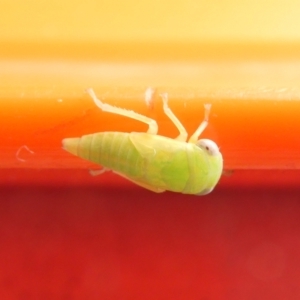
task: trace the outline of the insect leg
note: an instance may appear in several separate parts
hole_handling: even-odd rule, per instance
[[[110,171],[110,169],[103,167],[102,169],[98,170],[89,170],[90,175],[95,176],[101,175],[102,174],[108,171]]]
[[[181,123],[171,110],[168,105],[168,94],[166,93],[161,94],[161,95],[163,102],[163,108],[165,113],[171,120],[179,131],[179,135],[175,138],[176,140],[184,142],[187,140],[188,134],[187,132]]]
[[[188,142],[191,143],[196,143],[199,137],[205,129],[207,127],[208,123],[209,115],[211,107],[211,104],[204,104],[205,112],[204,119],[199,126],[195,132],[190,138]]]
[[[98,99],[93,90],[93,89],[89,88],[88,90],[87,88],[87,92],[93,100],[97,107],[99,107],[102,111],[109,112],[116,114],[122,115],[142,122],[148,124],[149,128],[147,132],[147,133],[156,135],[158,131],[158,126],[156,121],[152,119],[137,113],[133,111],[128,110],[112,106],[108,104],[104,103],[100,100]]]

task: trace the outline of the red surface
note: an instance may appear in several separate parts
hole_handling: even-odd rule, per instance
[[[258,172],[235,172],[232,176],[223,178],[213,193],[205,197],[188,196],[171,193],[155,194],[139,188],[112,174],[91,179],[87,174],[81,171],[64,172],[50,171],[1,171],[0,206],[1,241],[0,256],[0,299],[206,299],[281,299],[300,299],[300,247],[299,188],[300,176],[296,171]],[[21,177],[28,179],[18,186]]]

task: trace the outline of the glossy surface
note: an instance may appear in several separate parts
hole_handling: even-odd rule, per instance
[[[220,91],[216,96],[213,92],[207,93],[185,88],[181,89],[161,88],[156,91],[169,91],[169,105],[184,125],[190,134],[196,129],[203,117],[203,103],[212,103],[212,108],[209,124],[202,137],[214,140],[219,146],[223,155],[225,169],[300,169],[300,141],[296,130],[300,127],[300,120],[299,116],[300,104],[298,92],[294,91],[292,95],[287,91],[244,91],[240,93],[226,90]],[[68,137],[75,137],[95,132],[108,131],[146,131],[146,126],[136,121],[102,112],[97,108],[84,92],[83,87],[75,90],[68,97],[66,91],[63,95],[58,89],[46,95],[46,90],[40,90],[34,95],[33,90],[27,95],[10,98],[4,98],[1,103],[0,117],[1,121],[0,133],[2,140],[0,147],[0,167],[5,168],[87,168],[92,166],[65,153],[61,148],[62,139]],[[154,99],[153,106],[149,108],[143,100],[145,89],[140,88],[136,90],[122,88],[116,90],[108,89],[99,89],[99,97],[103,97],[108,103],[134,110],[157,120],[160,129],[159,134],[171,137],[177,137],[177,130],[163,113],[161,99],[158,94]],[[34,154],[29,152],[24,146],[28,147]]]
[[[170,2],[144,1],[138,4],[134,0],[122,1],[58,1],[45,2],[12,0],[3,2],[0,17],[0,168],[88,168],[86,164],[70,157],[61,150],[60,146],[62,138],[110,130],[145,131],[140,124],[106,116],[94,108],[84,91],[88,87],[94,88],[98,95],[112,104],[126,107],[155,118],[160,124],[161,134],[173,137],[176,131],[162,115],[159,93],[169,92],[170,106],[191,134],[202,117],[203,103],[213,103],[212,116],[205,135],[219,144],[224,155],[225,169],[243,169],[299,169],[300,161],[298,132],[300,103],[300,61],[299,2],[293,0],[262,3],[258,0],[239,3],[235,0],[217,1],[188,1],[178,0]],[[158,90],[152,107],[145,105],[144,94],[149,86]]]

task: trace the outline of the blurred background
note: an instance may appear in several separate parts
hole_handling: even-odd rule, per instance
[[[222,1],[177,1],[160,3],[160,1],[94,1],[88,0],[84,2],[79,1],[65,2],[63,4],[59,1],[1,1],[1,41],[6,42],[12,41],[21,42],[83,42],[103,42],[123,41],[127,42],[150,41],[156,42],[161,41],[200,42],[204,41],[213,42],[264,42],[268,41],[279,42],[299,42],[300,35],[299,30],[300,22],[298,16],[299,9],[298,2],[290,0],[286,1],[281,0],[269,1],[236,1],[232,0]]]
[[[298,116],[300,71],[300,2],[291,0],[255,1],[235,0],[191,1],[36,1],[0,0],[0,13],[0,153],[0,299],[7,299],[232,299],[300,299],[299,278],[300,274],[299,165]],[[229,176],[223,176],[217,188],[209,196],[199,197],[171,193],[155,194],[142,189],[113,174],[92,178],[88,173],[89,164],[61,150],[61,138],[106,130],[140,131],[142,127],[127,120],[96,115],[83,90],[91,86],[114,104],[149,114],[165,125],[156,105],[153,111],[139,105],[143,90],[149,86],[171,93],[175,99],[193,98],[185,111],[175,102],[175,112],[184,120],[189,132],[200,119],[192,111],[201,111],[203,102],[211,100],[216,110],[208,136],[213,136],[221,147]],[[162,133],[171,135],[174,129],[162,126]],[[262,124],[269,129],[260,131]],[[245,118],[239,114],[243,110]]]

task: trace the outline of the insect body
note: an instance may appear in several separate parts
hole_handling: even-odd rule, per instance
[[[92,89],[86,90],[97,106],[104,111],[118,114],[138,120],[148,124],[150,129],[145,133],[134,132],[130,133],[114,132],[106,132],[90,134],[75,138],[67,138],[63,140],[63,148],[73,154],[101,165],[104,167],[98,171],[93,171],[94,175],[101,174],[108,170],[112,170],[116,173],[147,189],[159,193],[167,190],[187,194],[205,195],[211,192],[219,180],[223,167],[223,159],[218,147],[213,141],[206,139],[197,140],[199,136],[207,126],[209,113],[211,105],[205,104],[205,118],[187,143],[187,132],[180,122],[168,106],[167,102],[168,100],[167,94],[162,94],[164,111],[179,130],[179,136],[175,139],[157,135],[158,127],[156,121],[140,114],[103,103],[98,99]]]

